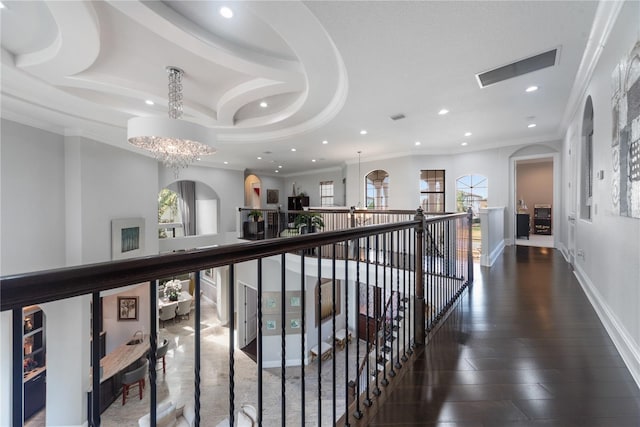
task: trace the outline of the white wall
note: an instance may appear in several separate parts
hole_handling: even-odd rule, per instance
[[[288,175],[284,181],[284,192],[283,207],[287,208],[287,197],[292,196],[294,182],[297,189],[301,192],[306,192],[310,199],[309,202],[311,207],[320,207],[320,182],[327,181],[333,181],[334,187],[334,206],[343,206],[345,187],[343,183],[344,174],[342,168],[334,168],[312,172],[304,174]]]
[[[106,333],[106,353],[109,353],[119,346],[130,340],[137,331],[142,331],[145,335],[149,334],[150,330],[149,293],[149,282],[135,286],[128,287],[117,293],[109,292],[109,294],[103,297],[103,329]],[[122,296],[133,297],[137,296],[139,298],[138,313],[138,320],[118,321],[118,311],[117,298]]]
[[[227,169],[217,169],[202,167],[196,165],[192,165],[180,171],[178,180],[189,180],[202,182],[210,187],[218,196],[219,216],[218,229],[218,233],[223,233],[236,230],[236,207],[240,207],[244,205],[244,180],[243,171]],[[157,221],[157,194],[161,189],[166,187],[172,182],[176,181],[173,170],[162,166],[158,166],[159,184],[155,189],[156,201],[154,205]]]
[[[0,270],[3,275],[53,268],[65,265],[65,161],[64,140],[62,136],[36,129],[3,119],[1,123],[0,168],[0,200],[2,208],[0,227]]]
[[[575,257],[575,266],[578,278],[589,296],[636,381],[640,383],[640,289],[640,220],[619,216],[612,210],[612,163],[611,144],[612,122],[611,103],[612,91],[611,74],[616,64],[628,55],[633,46],[640,40],[640,2],[626,2],[621,10],[583,97],[569,128],[564,143],[563,152],[568,153],[574,143],[578,147],[574,154],[579,160],[582,146],[579,136],[586,97],[591,95],[594,109],[594,162],[593,167],[594,171],[604,170],[605,180],[594,179],[592,220],[588,221],[580,219],[576,220],[576,253],[585,255]],[[570,204],[574,204],[578,196],[580,173],[571,172],[566,177],[565,189],[571,183],[570,197],[574,198]]]

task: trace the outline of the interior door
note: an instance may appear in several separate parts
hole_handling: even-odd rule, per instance
[[[257,337],[257,292],[255,289],[245,286],[245,341],[244,345],[246,346]]]
[[[577,138],[571,138],[569,153],[569,160],[568,164],[570,165],[569,178],[569,193],[567,211],[568,215],[567,222],[567,239],[569,263],[573,266],[575,262],[576,244],[576,228],[577,208],[578,186],[577,178],[578,176],[578,165]]]

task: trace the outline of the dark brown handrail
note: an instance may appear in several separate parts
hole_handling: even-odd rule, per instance
[[[235,263],[243,262],[293,251],[312,248],[325,245],[413,227],[419,223],[415,220],[389,224],[377,225],[320,233],[312,233],[298,236],[227,245],[213,248],[196,249],[168,254],[147,256],[126,260],[99,263],[5,276],[0,278],[0,311],[8,310],[116,288],[128,285]]]

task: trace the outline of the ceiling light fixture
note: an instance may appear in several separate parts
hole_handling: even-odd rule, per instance
[[[232,18],[234,14],[233,13],[232,9],[226,6],[222,6],[219,11],[220,15],[227,19],[228,19]]]
[[[259,102],[261,103],[259,104],[261,108],[265,108],[268,107],[268,103],[265,101],[261,101],[263,102]]]
[[[528,87],[527,87],[525,91],[529,93],[532,92],[536,91],[538,90],[538,86],[533,85]]]
[[[258,156],[257,159],[258,160],[262,160],[262,157]]]
[[[361,136],[362,135],[366,135],[368,133],[367,131],[363,129],[363,130],[360,131]]]
[[[226,165],[230,163],[227,161],[222,162]]]
[[[461,144],[462,146],[466,146],[469,144],[466,142],[462,142]]]
[[[415,144],[415,146],[420,146],[421,144],[421,142],[420,141],[416,141]]]
[[[316,159],[312,159],[311,161],[315,163],[316,161]]]
[[[274,170],[275,173],[279,173],[279,170],[275,169],[277,170]]]
[[[537,126],[535,123],[532,123],[528,125],[528,128],[533,128]]]
[[[292,153],[293,152],[296,152],[297,151],[296,148],[291,148]]]
[[[281,165],[279,165],[278,168],[280,169],[284,166]]]
[[[154,101],[150,100],[145,100],[145,104],[150,105],[154,105]]]
[[[471,132],[467,132],[463,135],[466,137],[468,137],[472,135],[472,134]]]
[[[448,110],[444,108],[442,109],[437,113],[440,115],[445,115],[449,113],[449,110]]]
[[[6,7],[1,1],[0,4],[0,9],[5,9]]]
[[[324,145],[328,144],[328,141],[327,140],[323,140],[322,143]]]
[[[182,78],[184,72],[180,68],[169,66],[165,68],[169,76],[168,89],[168,97],[169,117],[137,117],[128,120],[127,135],[129,141],[132,145],[149,151],[157,160],[162,162],[166,167],[174,169],[175,178],[178,179],[179,169],[186,167],[201,156],[216,154],[216,149],[200,141],[204,141],[211,138],[209,129],[195,123],[181,120],[183,111]]]

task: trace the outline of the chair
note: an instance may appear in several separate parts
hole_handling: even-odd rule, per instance
[[[162,325],[165,321],[175,319],[178,303],[179,302],[171,302],[160,308],[159,313],[159,319]]]
[[[145,376],[148,371],[149,367],[148,359],[144,361],[143,365],[131,371],[124,373],[122,377],[122,383],[123,391],[122,389],[123,403],[121,404],[125,405],[127,396],[131,388],[137,386],[139,389],[139,396],[140,400],[142,400],[144,388],[145,388]]]
[[[166,365],[165,358],[166,354],[167,354],[169,341],[165,338],[163,342],[161,345],[157,347],[156,352],[156,364],[161,358],[162,360],[162,369],[164,375],[166,372]]]
[[[191,307],[192,298],[189,295],[189,299],[180,300],[177,307],[176,314],[177,317],[182,317],[186,316],[188,320],[189,318]]]

